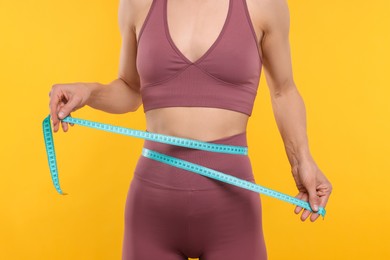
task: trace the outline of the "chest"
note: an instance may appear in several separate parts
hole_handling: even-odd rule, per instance
[[[257,78],[261,68],[261,55],[259,49],[258,36],[247,5],[245,0],[220,0],[198,1],[163,0],[154,0],[138,33],[137,68],[143,84],[152,84],[167,79],[189,66],[196,66],[203,70],[207,73],[224,81],[236,84],[241,84],[250,79]]]

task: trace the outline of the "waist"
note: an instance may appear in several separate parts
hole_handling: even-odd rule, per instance
[[[246,155],[218,153],[171,145],[144,140],[144,147],[157,152],[198,164],[236,177],[250,181],[254,180],[250,158]],[[219,187],[229,185],[197,174],[192,172],[177,168],[145,157],[141,155],[137,163],[136,168],[134,173],[135,177],[139,178],[164,188],[191,190],[199,190],[221,188]],[[247,138],[246,131],[238,134],[216,139],[208,142],[218,144],[223,144],[247,147]]]
[[[147,131],[157,133],[203,141],[209,141],[221,139],[221,138],[236,135],[245,132],[247,127],[248,117],[247,115],[234,111],[223,109],[204,107],[167,107],[150,110],[146,112]]]

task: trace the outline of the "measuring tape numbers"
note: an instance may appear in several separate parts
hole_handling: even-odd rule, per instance
[[[292,204],[313,212],[309,203],[291,196],[233,176],[190,162],[174,157],[169,156],[143,147],[142,155],[148,158],[179,168],[210,178],[239,187],[248,190],[272,197]],[[210,143],[197,140],[178,137],[154,133],[95,122],[83,119],[74,118],[68,116],[61,121],[71,123],[96,129],[114,133],[172,145],[213,152],[233,154],[248,155],[247,147]],[[59,181],[58,171],[51,123],[49,114],[43,121],[42,127],[51,177],[55,188],[59,194],[65,194],[61,189]],[[324,217],[326,213],[326,209],[320,206],[317,213]]]

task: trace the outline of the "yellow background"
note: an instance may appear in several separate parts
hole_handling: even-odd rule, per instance
[[[0,0],[0,80],[1,84],[0,111],[1,115],[0,166],[0,259],[120,259],[122,243],[124,206],[128,187],[143,141],[76,126],[67,134],[59,133],[55,137],[62,188],[71,195],[59,196],[52,185],[48,169],[41,130],[41,121],[48,113],[48,93],[53,83],[85,82],[92,81],[107,83],[117,76],[120,38],[117,22],[117,1],[70,0],[66,1],[31,0],[13,1]],[[390,183],[390,107],[389,103],[390,89],[389,71],[390,65],[390,4],[389,0],[359,1],[311,1],[295,0],[289,2],[291,17],[291,44],[295,81],[306,103],[310,149],[319,166],[332,182],[334,191],[327,207],[328,213],[324,221],[302,223],[293,212],[293,206],[271,198],[263,197],[264,230],[270,259],[390,259],[389,191]],[[257,183],[294,195],[296,191],[283,145],[274,120],[265,79],[262,74],[261,84],[248,129],[249,148]],[[85,108],[72,116],[145,130],[144,114],[141,107],[137,112],[124,115],[113,115]]]

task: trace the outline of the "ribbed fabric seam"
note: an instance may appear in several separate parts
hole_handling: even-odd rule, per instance
[[[172,80],[177,77],[181,74],[191,66],[191,64],[186,65],[184,68],[183,68],[178,71],[171,76],[166,79],[160,80],[160,81],[148,84],[142,86],[142,88],[154,86],[159,84],[163,84],[169,82],[171,80]]]
[[[157,0],[152,0],[151,6],[150,7],[148,11],[148,13],[142,26],[141,27],[140,32],[138,36],[137,44],[138,46],[141,39],[143,32],[148,22],[152,12],[155,5],[155,1]]]
[[[199,66],[196,64],[193,65],[195,66],[199,69],[204,73],[214,79],[222,83],[233,86],[240,87],[244,87],[246,89],[251,90],[251,93],[255,93],[256,95],[257,91],[243,85],[240,85],[225,81],[219,78],[208,72],[200,66]]]
[[[190,231],[191,213],[192,199],[192,190],[189,190],[187,193],[188,197],[187,212],[187,234],[186,253],[189,253],[191,250],[191,244],[192,244],[190,240],[191,236]]]
[[[246,0],[242,0],[243,4],[244,11],[246,16],[246,19],[251,31],[254,38],[256,44],[256,48],[259,58],[260,62],[260,66],[262,66],[263,62],[258,46],[257,37],[252,20],[251,20],[247,4]]]

